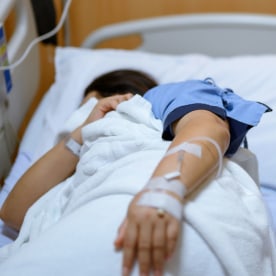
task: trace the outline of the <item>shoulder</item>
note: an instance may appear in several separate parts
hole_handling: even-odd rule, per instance
[[[174,136],[171,125],[184,116],[195,110],[205,110],[213,113],[224,120],[228,120],[230,125],[231,139],[231,144],[228,151],[229,154],[234,153],[244,139],[246,133],[251,127],[256,126],[259,122],[264,112],[269,111],[268,107],[258,102],[249,101],[239,96],[232,90],[228,88],[222,88],[215,84],[215,82],[210,78],[203,80],[188,80],[183,82],[163,84],[150,90],[145,94],[145,98],[152,104],[152,110],[156,118],[162,120],[163,124],[163,138],[171,140]]]
[[[192,80],[186,80],[186,81],[162,84],[150,90],[144,95],[145,99],[149,101],[152,105],[152,110],[156,117],[162,120],[173,110],[177,109],[184,106],[191,106],[197,104],[203,105],[221,106],[221,101],[218,99],[223,92],[222,89],[215,85],[211,79],[200,80],[194,79]]]

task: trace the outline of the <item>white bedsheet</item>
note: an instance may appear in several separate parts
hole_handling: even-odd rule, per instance
[[[169,144],[161,140],[161,122],[153,118],[149,104],[139,96],[135,96],[129,101],[119,105],[117,112],[111,112],[103,119],[86,126],[83,130],[84,144],[76,173],[70,178],[49,192],[30,208],[25,220],[18,239],[12,244],[0,249],[0,266],[1,276],[16,275],[48,275],[121,275],[121,253],[114,250],[113,243],[118,227],[126,212],[128,204],[134,194],[142,188],[150,176],[155,166],[163,155]],[[262,275],[271,276],[276,274],[275,242],[272,235],[267,214],[258,187],[243,169],[233,162],[225,159],[223,172],[221,177],[203,185],[201,189],[190,195],[183,209],[184,217],[181,236],[176,253],[167,263],[164,275],[201,275]],[[138,275],[136,266],[133,275]]]

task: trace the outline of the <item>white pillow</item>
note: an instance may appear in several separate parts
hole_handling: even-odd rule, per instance
[[[163,55],[137,51],[105,49],[93,50],[68,47],[64,48],[57,48],[55,61],[56,69],[56,78],[46,98],[51,102],[45,112],[43,121],[45,132],[44,136],[40,131],[40,139],[41,143],[38,147],[36,156],[40,155],[54,143],[54,139],[70,115],[79,105],[83,96],[83,92],[87,85],[96,77],[104,73],[115,69],[126,68],[139,69],[151,74],[160,83],[184,80],[193,78],[202,79],[209,77],[213,78],[218,85],[231,88],[238,94],[248,99],[263,102],[276,110],[276,55],[258,56],[241,56],[226,58],[213,58],[202,55]],[[273,111],[264,115],[258,127],[249,131],[248,138],[249,148],[258,155],[261,183],[272,184],[276,189],[276,117]],[[24,139],[24,146],[29,149],[34,147]]]

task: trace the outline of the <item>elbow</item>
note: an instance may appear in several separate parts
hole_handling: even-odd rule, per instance
[[[219,120],[219,121],[217,125],[216,130],[218,133],[218,141],[220,141],[220,146],[223,153],[225,153],[227,150],[230,144],[230,139],[231,137],[230,130],[229,126],[228,121],[223,121],[219,118],[216,119]]]
[[[0,210],[0,219],[4,222],[6,223],[7,218],[6,217],[4,206],[2,206]]]
[[[216,139],[219,143],[222,151],[224,153],[226,152],[230,144],[230,139],[231,137],[230,132],[229,125],[227,121],[223,121],[219,118],[216,118],[218,121],[215,125],[214,131],[216,132]]]
[[[4,213],[2,207],[0,210],[0,219],[4,221],[5,221]]]
[[[197,136],[206,136],[215,140],[219,145],[223,154],[227,151],[230,143],[230,129],[228,121],[222,119],[216,115],[208,111],[202,110],[198,110],[189,113],[183,117],[174,125],[174,129],[175,135],[182,133],[186,133],[187,139]]]
[[[227,120],[223,120],[216,116],[212,118],[213,120],[209,125],[208,123],[209,130],[205,130],[208,137],[214,140],[218,143],[218,145],[220,148],[222,155],[224,155],[228,148],[230,144],[230,139],[231,137],[229,125]],[[209,143],[205,144],[208,148],[210,147]]]
[[[0,210],[0,219],[8,226],[18,231],[20,230],[22,222],[19,222],[14,219],[6,209],[5,207],[5,203],[4,203]]]
[[[0,218],[5,224],[9,224],[7,222],[9,221],[6,214],[4,206],[2,206],[0,210]]]

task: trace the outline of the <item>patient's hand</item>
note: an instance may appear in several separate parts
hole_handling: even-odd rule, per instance
[[[83,142],[82,140],[81,129],[86,125],[102,118],[110,111],[115,110],[118,105],[122,102],[130,99],[133,95],[134,94],[129,93],[128,94],[120,95],[116,95],[104,98],[101,98],[95,106],[87,118],[81,126],[80,126],[71,133],[71,137],[80,144],[84,143]]]
[[[104,117],[104,115],[110,111],[115,110],[118,104],[119,104],[124,101],[128,100],[134,95],[130,93],[122,95],[116,95],[100,99],[93,109],[84,123],[83,126],[87,124],[95,121]]]
[[[141,195],[141,193],[134,197],[129,207],[127,216],[119,229],[118,235],[115,241],[115,245],[116,249],[123,249],[123,276],[129,276],[136,258],[139,265],[140,275],[148,276],[153,271],[155,276],[161,276],[163,272],[164,261],[171,257],[175,249],[180,231],[180,222],[174,217],[167,213],[162,217],[158,216],[157,209],[150,207],[136,205],[137,201]]]

